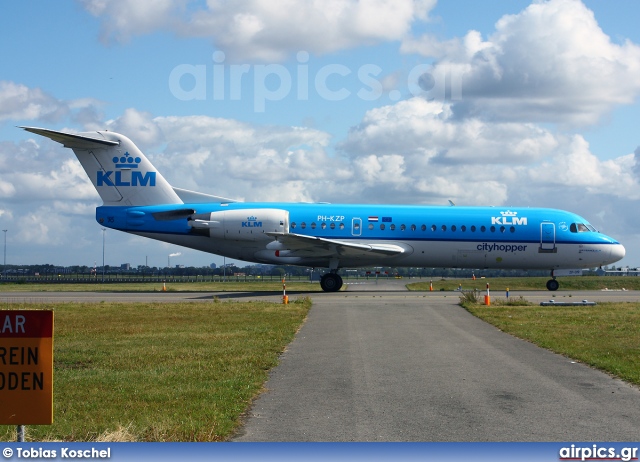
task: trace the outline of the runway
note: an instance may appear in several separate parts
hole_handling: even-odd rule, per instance
[[[291,297],[310,295],[314,302],[306,323],[281,357],[280,365],[272,370],[264,392],[253,404],[235,441],[637,441],[640,434],[640,390],[621,381],[503,333],[471,315],[457,305],[460,296],[454,292],[408,292],[395,280],[389,284],[349,286],[347,292],[295,294]],[[227,298],[280,300],[282,295],[238,293],[211,294],[170,292],[145,294],[67,293],[0,293],[0,301],[14,300],[81,301],[179,301],[212,300],[214,295]],[[640,300],[639,292],[556,292],[554,299],[632,301]],[[551,297],[547,291],[522,293],[528,301],[546,301]]]

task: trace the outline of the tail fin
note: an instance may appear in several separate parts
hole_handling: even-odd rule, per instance
[[[30,132],[47,137],[73,150],[106,206],[136,206],[183,203],[171,186],[130,139],[118,133],[105,131],[70,134],[46,129],[30,127],[20,127]]]

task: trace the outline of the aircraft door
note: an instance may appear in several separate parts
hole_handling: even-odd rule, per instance
[[[542,222],[541,225],[541,239],[540,243],[539,252],[544,253],[556,253],[557,249],[555,243],[555,224],[550,222]]]
[[[361,236],[362,220],[361,218],[352,218],[352,235],[355,236]]]

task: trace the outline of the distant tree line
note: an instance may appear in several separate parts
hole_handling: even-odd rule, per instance
[[[104,265],[104,274],[111,274],[146,276],[231,276],[235,275],[258,276],[310,276],[314,274],[318,276],[324,273],[326,269],[320,269],[314,270],[308,267],[267,265],[251,265],[240,267],[233,264],[229,264],[224,267],[150,267],[142,265],[134,268],[124,268],[117,266]],[[348,269],[341,269],[342,277],[394,277],[439,278],[506,277],[522,277],[549,276],[549,270],[509,270],[487,269],[427,268],[409,267],[372,267],[368,268]],[[77,265],[63,267],[49,264],[37,265],[7,265],[0,274],[9,277],[25,276],[78,275],[103,274],[103,266],[93,267]],[[595,275],[596,271],[585,270],[583,274],[587,275],[591,274]],[[614,270],[615,266],[608,268]]]

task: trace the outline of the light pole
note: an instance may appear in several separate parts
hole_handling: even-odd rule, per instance
[[[9,231],[5,229],[1,231],[5,232],[4,233],[4,253],[3,272],[4,278],[6,278],[6,241],[7,231]]]
[[[102,258],[102,283],[104,283],[105,271],[105,236],[106,228],[101,228],[103,233]]]

